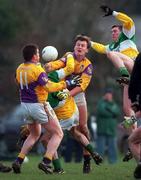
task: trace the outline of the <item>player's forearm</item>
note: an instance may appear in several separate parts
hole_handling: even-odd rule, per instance
[[[62,60],[57,60],[55,61],[54,61],[47,63],[44,65],[44,70],[45,68],[46,72],[50,72],[56,70],[57,70],[64,67],[65,66],[64,62],[60,61]]]
[[[81,87],[76,87],[74,88],[70,91],[70,95],[73,96],[74,96],[84,91],[82,89]]]
[[[74,57],[73,56],[69,54],[67,57],[66,67],[64,69],[65,75],[67,76],[73,73],[74,71],[75,64],[74,61]]]
[[[70,54],[67,56],[66,65],[65,67],[58,70],[57,71],[59,79],[63,79],[67,76],[68,76],[74,72],[75,63],[74,62],[74,57]]]
[[[123,26],[129,30],[131,29],[131,28],[134,24],[133,20],[128,16],[126,14],[119,12],[113,11],[113,16],[118,20],[122,22]]]
[[[83,73],[81,77],[82,79],[82,83],[80,84],[82,91],[85,91],[89,85],[92,77],[92,75],[89,75],[85,73]]]
[[[49,81],[48,82],[45,87],[46,90],[51,93],[54,92],[56,92],[66,88],[66,82],[64,81],[58,82],[60,83],[56,83]]]
[[[106,46],[102,44],[95,42],[91,41],[91,47],[97,52],[102,54],[106,54]]]

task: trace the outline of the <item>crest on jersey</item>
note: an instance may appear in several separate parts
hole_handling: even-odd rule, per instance
[[[86,68],[85,72],[86,74],[91,75],[92,75],[92,71],[93,71],[92,65],[90,65]]]
[[[80,67],[80,72],[83,72],[84,68],[84,67],[83,63]]]
[[[48,82],[48,78],[46,77],[42,77],[42,79],[46,84]]]

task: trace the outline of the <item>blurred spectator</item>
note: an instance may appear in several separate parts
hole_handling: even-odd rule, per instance
[[[97,136],[97,128],[96,117],[93,115],[89,115],[88,120],[88,126],[90,133],[90,137],[92,142],[95,143]]]
[[[116,163],[117,159],[117,147],[116,136],[117,122],[117,118],[120,112],[118,105],[114,102],[113,97],[113,93],[112,89],[108,88],[109,89],[106,89],[103,96],[98,103],[97,108],[96,118],[97,122],[97,151],[100,155],[104,157],[106,151],[108,154],[108,160],[110,164]]]

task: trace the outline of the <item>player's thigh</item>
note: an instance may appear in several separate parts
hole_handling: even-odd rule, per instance
[[[136,128],[131,135],[130,135],[128,140],[130,141],[128,142],[135,143],[140,143],[141,141],[141,127],[137,128]]]
[[[82,91],[82,93],[80,93],[74,97],[76,103],[78,108],[79,114],[79,125],[81,126],[85,126],[87,123],[87,105],[85,95]]]
[[[124,64],[131,74],[132,70],[134,64],[134,60],[127,56],[119,52],[114,52],[123,60]]]
[[[63,132],[60,125],[57,117],[55,115],[53,119],[52,118],[48,120],[48,122],[44,124],[41,125],[51,134],[57,133],[58,134],[61,136],[63,135]]]
[[[45,131],[42,136],[41,135],[40,142],[41,142],[46,145],[47,145],[48,142],[51,137],[51,136],[50,132],[46,131]]]
[[[35,122],[31,124],[28,124],[28,128],[29,130],[31,135],[36,136],[40,136],[41,132],[41,124],[36,122]]]
[[[88,120],[87,115],[87,105],[85,104],[86,105],[82,105],[78,106],[79,114],[79,125],[80,127],[83,126],[87,125],[87,118]]]

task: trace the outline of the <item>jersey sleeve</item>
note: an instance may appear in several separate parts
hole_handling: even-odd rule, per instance
[[[93,69],[92,64],[89,64],[85,69],[81,76],[82,79],[81,88],[84,92],[85,91],[89,84],[91,80],[92,76]]]
[[[108,45],[104,45],[96,42],[92,42],[91,40],[91,47],[97,52],[101,54],[106,54],[106,53],[108,50]]]
[[[59,79],[63,79],[67,76],[68,76],[74,72],[74,70],[75,64],[73,55],[69,54],[68,54],[66,58],[66,64],[64,68],[60,69],[57,71]]]
[[[55,92],[62,90],[66,88],[66,84],[65,81],[60,81],[59,83],[55,83],[49,80],[48,81],[44,87],[46,90],[46,91],[50,93]]]
[[[48,63],[47,62],[44,66],[45,70],[48,65],[51,67],[50,71],[58,70],[59,69],[64,67],[65,65],[64,60],[63,62],[60,58],[60,60],[52,61]]]
[[[37,65],[37,66],[36,70],[37,68],[36,73],[37,78],[38,77],[37,81],[39,85],[44,86],[48,81],[48,77],[46,73],[42,67],[40,66],[42,65]]]
[[[40,73],[40,74],[38,78],[38,80],[37,80],[39,85],[44,86],[48,81],[48,77],[46,73],[44,72]]]
[[[134,34],[135,36],[135,27],[134,22],[130,17],[123,13],[119,12],[113,11],[113,17],[114,15],[116,19],[120,21],[123,25],[123,30],[122,30],[125,35],[129,38],[131,38]]]
[[[43,86],[46,91],[49,92],[56,92],[65,88],[66,88],[66,84],[65,81],[62,81],[58,83],[53,82],[49,80],[47,75],[42,67],[39,67],[37,73],[39,74],[38,79],[38,83],[42,86]]]

